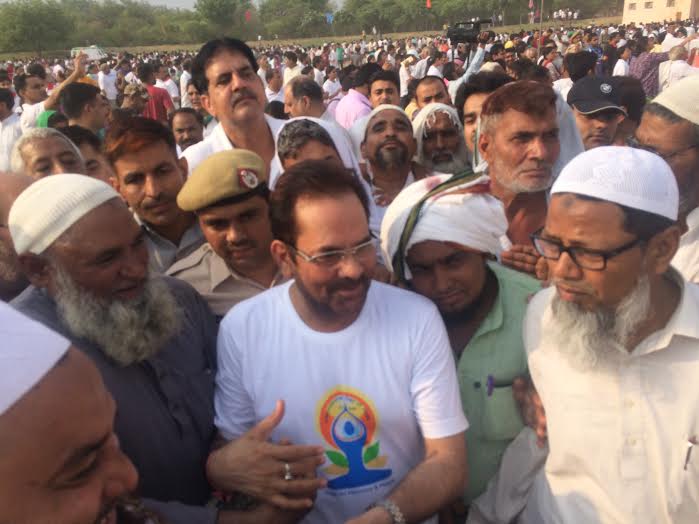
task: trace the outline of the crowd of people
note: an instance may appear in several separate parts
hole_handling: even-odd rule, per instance
[[[450,42],[443,36],[252,48],[234,37],[211,40],[194,53],[119,54],[94,62],[81,53],[69,60],[9,62],[0,79],[0,523],[323,524],[696,523],[699,513],[699,383],[699,100],[697,20],[680,23],[553,29],[506,34],[483,31],[470,42]]]

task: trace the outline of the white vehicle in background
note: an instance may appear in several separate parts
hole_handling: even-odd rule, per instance
[[[94,45],[87,47],[76,47],[71,49],[71,57],[75,57],[81,52],[86,55],[87,59],[90,61],[100,60],[107,57],[108,55],[101,47]]]

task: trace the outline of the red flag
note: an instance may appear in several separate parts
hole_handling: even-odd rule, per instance
[[[534,4],[533,0],[529,0],[529,3],[528,8],[530,9],[534,8]]]
[[[245,19],[248,23],[251,19],[251,12],[250,10],[246,10],[245,15]]]
[[[426,7],[427,9],[431,9],[432,5],[431,0],[426,0]]]

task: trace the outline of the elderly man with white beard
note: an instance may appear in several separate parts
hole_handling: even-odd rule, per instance
[[[264,503],[250,512],[224,511],[205,506],[211,496],[206,467],[216,467],[219,476],[229,477],[229,486],[264,500],[279,494],[269,482],[279,480],[284,460],[290,462],[300,477],[316,468],[318,451],[315,447],[277,446],[265,443],[267,432],[284,416],[282,406],[256,426],[239,447],[225,446],[210,454],[215,437],[213,397],[216,356],[217,323],[205,302],[188,284],[172,278],[148,275],[148,252],[144,242],[144,234],[115,190],[104,182],[85,176],[64,174],[38,180],[19,195],[10,211],[8,225],[21,267],[32,286],[12,303],[15,308],[64,336],[93,360],[117,405],[115,429],[123,450],[140,472],[139,494],[162,504],[156,507],[172,524],[282,522],[273,507]],[[298,480],[296,486],[285,485],[286,493],[304,494],[296,488],[311,485],[312,494],[318,485],[316,480]],[[274,460],[265,460],[265,451],[257,446],[258,442],[274,456]],[[311,500],[299,499],[300,506],[308,507]],[[255,457],[255,464],[245,463],[246,456]],[[309,458],[306,463],[297,463],[294,458]],[[278,450],[283,449],[292,453],[281,457]],[[278,505],[287,501],[277,497]]]
[[[547,414],[549,457],[534,481],[520,522],[549,524],[554,522],[687,524],[696,522],[699,511],[699,458],[691,451],[698,442],[699,366],[699,288],[685,281],[670,264],[679,244],[677,183],[669,166],[658,155],[632,148],[599,147],[579,155],[566,166],[551,189],[551,200],[543,230],[533,235],[536,248],[546,260],[553,286],[537,294],[530,303],[524,323],[524,340],[531,376]]]
[[[414,136],[417,143],[417,150],[416,161],[426,169],[437,173],[458,174],[466,170],[470,170],[470,161],[463,133],[463,126],[455,108],[442,103],[431,103],[421,109],[413,121]]]

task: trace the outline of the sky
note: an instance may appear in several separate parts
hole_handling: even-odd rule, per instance
[[[173,8],[182,8],[193,9],[196,0],[148,0],[150,4],[158,5],[162,5]]]

